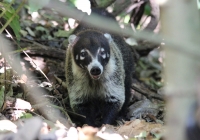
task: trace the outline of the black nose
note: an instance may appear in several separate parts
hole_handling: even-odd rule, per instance
[[[98,67],[93,67],[90,71],[91,74],[96,76],[100,74],[101,74],[101,69]]]

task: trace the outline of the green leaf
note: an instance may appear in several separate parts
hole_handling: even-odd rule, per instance
[[[7,22],[13,15],[14,13],[15,15],[15,10],[12,6],[11,8],[10,5],[6,3],[0,3],[1,4],[3,8],[0,8],[0,11],[5,12],[3,16],[3,17]],[[19,17],[20,16],[16,15],[15,16],[12,20],[9,25],[12,29],[18,41],[20,38],[20,31],[21,27],[20,29]]]
[[[145,5],[144,14],[149,16],[151,13],[151,8],[149,4],[147,4]]]
[[[69,37],[69,35],[73,32],[71,31],[59,30],[53,34],[55,35],[53,36],[60,37]]]
[[[19,118],[24,118],[29,119],[27,118],[32,118],[32,114],[28,113],[22,113],[21,117]]]
[[[127,23],[128,24],[130,19],[130,15],[126,15],[124,19],[124,23]]]
[[[19,17],[17,14],[10,23],[11,24],[9,24],[13,31],[18,41],[20,38],[20,29],[21,29],[19,21]],[[11,13],[7,12],[5,13],[6,17],[5,17],[8,21],[9,17],[10,19],[11,17],[14,13]]]

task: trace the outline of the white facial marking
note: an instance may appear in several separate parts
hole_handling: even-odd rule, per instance
[[[78,60],[78,55],[76,55],[76,60]]]
[[[106,54],[102,55],[103,59],[107,58],[106,57]]]
[[[107,58],[106,57],[106,54],[102,55],[103,59]]]
[[[101,51],[104,51],[104,48],[101,48]]]
[[[86,53],[87,52],[89,56],[93,57],[89,50],[86,49]]]
[[[103,59],[107,58],[106,57],[105,49],[103,48],[101,48],[100,51],[100,53]]]
[[[80,60],[84,60],[85,58],[85,57],[80,55]],[[85,49],[83,49],[82,48],[81,53],[85,53]]]

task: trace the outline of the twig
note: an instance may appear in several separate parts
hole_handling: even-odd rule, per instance
[[[19,48],[21,48],[21,51],[28,57],[31,62],[35,65],[36,69],[37,70],[45,77],[47,81],[51,84],[50,80],[48,78],[43,72],[40,68],[40,67],[37,66],[37,65],[33,60],[25,51],[26,50],[23,50],[19,44],[14,40],[12,36],[9,32],[9,31],[5,29],[7,33],[11,36],[11,38],[15,43],[18,47]],[[41,45],[41,44],[37,43],[40,45]],[[43,46],[44,45],[42,45],[42,46]]]
[[[51,84],[51,82],[48,78],[40,68],[40,67],[37,66],[37,65],[29,55],[24,51],[23,52],[29,59],[36,67],[36,71],[37,70],[45,77],[47,81]]]
[[[67,87],[66,83],[61,80],[63,79],[58,78],[55,74],[54,76],[58,82],[58,84],[62,86],[67,89]]]

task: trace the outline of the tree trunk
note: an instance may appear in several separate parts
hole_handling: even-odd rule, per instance
[[[167,128],[168,126],[167,133],[167,140],[186,140],[186,135],[185,137],[186,132],[185,127],[186,129],[186,123],[191,107],[194,103],[197,96],[198,81],[199,71],[198,66],[199,60],[194,58],[190,53],[183,53],[176,49],[169,49],[166,43],[165,50],[166,57],[165,60],[165,71],[164,73],[165,77],[165,81],[167,100]],[[166,38],[178,42],[189,44],[188,46],[183,46],[179,48],[184,50],[188,49],[193,52],[198,49],[199,43],[198,39],[199,25],[198,21],[199,19],[196,2],[195,0],[169,0],[166,4],[161,7],[161,14],[162,32]]]

